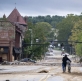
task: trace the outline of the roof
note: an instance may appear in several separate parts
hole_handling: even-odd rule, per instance
[[[20,14],[16,8],[10,13],[10,14],[7,19],[11,22],[14,22],[12,23],[17,22],[18,22],[18,23],[26,25],[26,23],[23,18]]]

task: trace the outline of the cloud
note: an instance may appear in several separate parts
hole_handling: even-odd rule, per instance
[[[8,16],[15,7],[16,7],[21,14],[21,15],[26,16],[24,15],[30,16],[28,15],[33,16],[37,15],[35,16],[42,15],[64,15],[72,13],[75,14],[80,14],[82,10],[82,0],[0,0],[0,18],[4,13]]]

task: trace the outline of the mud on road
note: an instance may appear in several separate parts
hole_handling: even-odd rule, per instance
[[[41,67],[37,69],[25,71],[15,72],[4,73],[0,73],[0,81],[4,81],[8,79],[8,80],[13,81],[28,81],[26,80],[31,81],[82,81],[82,72],[80,70],[81,67],[72,67],[71,73],[68,73],[67,70],[65,74],[64,72],[63,74],[61,66],[44,66],[42,67]],[[34,66],[29,66],[31,68]],[[27,68],[28,68],[28,66],[24,67]],[[21,68],[24,66],[19,67]],[[51,79],[54,78],[54,80]],[[36,65],[35,67],[37,67]],[[6,69],[6,66],[5,67]]]

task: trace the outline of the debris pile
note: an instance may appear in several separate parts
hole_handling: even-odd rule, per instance
[[[36,63],[30,62],[21,62],[16,60],[12,62],[5,61],[0,64],[2,65],[32,65]]]
[[[48,73],[48,71],[46,70],[42,70],[37,73]]]

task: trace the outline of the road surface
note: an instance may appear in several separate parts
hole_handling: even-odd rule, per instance
[[[82,68],[81,66],[77,66],[78,64],[73,62],[71,63],[76,65],[74,66],[72,66],[71,71],[71,73],[68,73],[66,70],[66,73],[64,73],[62,72],[61,63],[61,59],[62,57],[58,55],[58,58],[57,56],[55,57],[54,55],[54,60],[51,56],[50,59],[48,56],[48,59],[45,59],[39,62],[36,63],[38,64],[33,65],[35,64],[31,65],[0,65],[0,81],[7,81],[5,80],[14,81],[82,81]],[[55,65],[58,63],[59,63],[59,65]],[[59,55],[59,52],[58,53]]]

